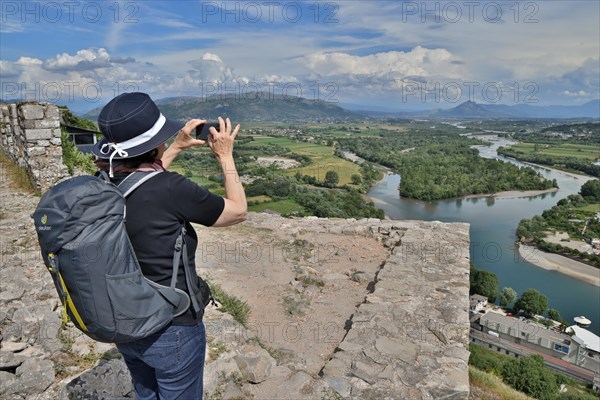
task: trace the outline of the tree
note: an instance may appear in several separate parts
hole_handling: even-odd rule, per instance
[[[517,296],[517,295],[516,291],[509,287],[504,287],[501,292],[500,297],[500,306],[505,307],[512,303],[516,300]]]
[[[337,185],[339,181],[339,176],[337,172],[332,170],[328,170],[325,176],[325,182],[324,180],[325,185],[329,187],[333,187]]]
[[[560,323],[562,318],[559,312],[555,309],[549,309],[547,313],[549,318]]]
[[[595,179],[591,180],[590,180],[583,184],[580,190],[580,194],[585,198],[591,198],[600,199],[600,180]]]
[[[537,399],[544,400],[549,400],[554,399],[558,392],[559,387],[554,374],[545,367],[543,358],[538,355],[517,358],[511,362],[505,363],[502,370],[502,377],[504,382],[517,390]]]
[[[494,303],[498,295],[499,281],[496,275],[488,271],[477,269],[471,263],[470,280],[470,294],[479,294],[487,297],[489,302]]]
[[[536,290],[530,288],[525,291],[517,301],[514,308],[517,310],[523,310],[527,316],[531,316],[537,314],[542,315],[548,308],[548,304],[547,297],[542,294]]]
[[[351,180],[352,184],[357,185],[358,185],[362,183],[362,179],[360,175],[356,174],[354,174],[351,176]]]

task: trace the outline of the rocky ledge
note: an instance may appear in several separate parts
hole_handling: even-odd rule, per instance
[[[217,243],[232,235],[236,237],[236,245],[220,256],[206,246],[198,248],[197,260],[202,260],[199,272],[231,291],[227,284],[233,273],[244,283],[234,295],[248,300],[252,310],[251,318],[245,326],[213,308],[207,309],[205,322],[209,341],[205,371],[206,399],[467,399],[469,394],[468,367],[468,336],[469,244],[468,225],[415,221],[321,219],[317,218],[287,219],[267,214],[251,214],[248,222],[228,230],[200,230],[208,242]],[[7,185],[2,185],[2,213],[0,221],[2,244],[2,266],[0,270],[0,399],[109,399],[134,398],[128,370],[112,346],[93,342],[72,328],[61,329],[59,304],[50,278],[39,256],[33,228],[29,217],[39,198],[13,193]],[[250,250],[266,240],[286,250],[287,260],[276,259],[271,251],[262,253],[271,262],[266,269]],[[280,340],[270,337],[271,327],[285,327],[287,336]],[[315,257],[321,244],[335,244],[325,252],[330,259]],[[271,293],[287,299],[269,307]],[[296,339],[293,334],[304,326],[304,337]],[[340,327],[334,332],[333,325],[322,324],[329,319]],[[291,305],[305,308],[296,314],[296,308],[283,308]]]

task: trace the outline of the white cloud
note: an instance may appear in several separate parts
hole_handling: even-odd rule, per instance
[[[2,22],[0,25],[0,33],[6,34],[11,33],[16,33],[23,32],[25,29],[25,24],[24,24],[20,22],[11,20],[5,17],[2,18]]]
[[[582,90],[581,90],[577,92],[572,92],[568,90],[566,90],[562,93],[565,95],[571,97],[585,97],[589,95],[589,94]]]
[[[362,75],[378,77],[387,77],[394,75],[399,77],[410,76],[429,76],[443,73],[447,76],[461,67],[452,63],[453,57],[451,53],[444,49],[428,49],[418,46],[408,52],[390,51],[364,56],[355,56],[344,53],[321,53],[311,54],[300,58],[299,62],[303,63],[307,69],[316,74],[322,76],[345,75]]]
[[[35,58],[28,57],[24,56],[21,56],[15,63],[15,64],[24,66],[33,65],[42,65],[42,60]]]
[[[158,25],[173,28],[179,28],[194,29],[195,27],[191,24],[173,18],[169,18],[157,17],[152,22]]]
[[[4,78],[2,79],[17,77],[21,74],[21,69],[16,63],[5,61],[0,60],[0,75]]]
[[[188,74],[199,83],[226,83],[236,81],[240,77],[236,77],[232,69],[225,64],[218,55],[211,53],[204,53],[200,59],[189,61],[189,63],[193,69],[188,71]]]
[[[76,54],[72,56],[67,53],[63,53],[56,56],[54,58],[45,60],[43,64],[43,68],[50,71],[57,72],[92,70],[99,68],[111,67],[110,56],[104,48],[101,48],[97,50],[89,49],[79,50]]]

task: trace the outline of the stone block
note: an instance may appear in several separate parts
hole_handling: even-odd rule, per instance
[[[361,344],[356,344],[351,342],[347,340],[343,340],[338,346],[339,349],[343,351],[357,353],[361,352],[363,347]]]
[[[259,383],[263,382],[269,378],[271,374],[271,370],[276,363],[266,350],[255,346],[246,346],[242,348],[242,352],[234,357],[240,370],[245,379],[253,383]]]
[[[51,360],[27,359],[21,366],[16,369],[16,375],[18,379],[9,392],[12,394],[27,395],[28,398],[33,395],[42,394],[54,381],[55,377],[54,366]]]
[[[28,141],[31,141],[43,139],[48,139],[48,140],[52,138],[52,130],[50,129],[25,129],[25,136]]]
[[[40,104],[24,104],[19,107],[18,113],[20,117],[26,119],[44,119],[44,106]]]
[[[56,146],[60,146],[62,144],[62,140],[59,138],[52,138],[50,141],[51,144]]]
[[[54,148],[49,151],[48,154],[50,157],[59,158],[63,159],[62,158],[62,148]]]
[[[285,385],[291,393],[297,393],[304,394],[309,393],[313,384],[313,380],[311,376],[306,373],[302,371],[299,371],[292,376],[285,384]]]
[[[40,140],[35,144],[40,147],[46,147],[50,146],[50,141],[46,140]]]
[[[26,359],[25,357],[18,355],[13,354],[13,352],[9,351],[0,351],[0,371],[5,370],[10,370],[15,369],[21,365]],[[27,346],[27,344],[24,345]]]
[[[382,337],[376,338],[375,347],[382,355],[390,356],[401,360],[410,365],[414,365],[420,347],[406,340],[402,340],[394,338]]]
[[[58,107],[52,104],[48,104],[46,107],[45,112],[45,117],[48,119],[54,119],[58,121],[59,119],[59,111]]]
[[[245,398],[244,394],[236,383],[232,381],[228,381],[223,390],[223,392],[220,398],[223,400],[236,400]]]
[[[74,379],[67,385],[66,390],[68,394],[67,398],[85,399],[132,398],[133,388],[130,374],[126,365],[122,360],[111,360],[107,361],[101,361],[97,366]]]
[[[329,377],[325,379],[325,380],[331,388],[337,393],[344,398],[348,398],[350,395],[351,386],[345,378],[339,377]]]
[[[28,345],[25,343],[7,341],[3,341],[1,342],[0,343],[0,349],[7,352],[19,352],[25,349]]]
[[[28,156],[32,157],[46,154],[46,151],[44,147],[37,146],[35,147],[29,148],[27,151]]]
[[[56,128],[60,128],[60,123],[57,119],[55,120],[48,119],[34,120],[29,120],[29,119],[23,121],[23,127],[26,129],[41,129]]]
[[[340,353],[336,353],[336,356],[327,363],[323,369],[323,376],[329,377],[344,376],[346,375],[349,369],[349,364],[339,358]]]
[[[15,374],[4,371],[0,371],[0,395],[4,396],[5,395],[6,395],[15,384],[18,380]]]
[[[51,129],[52,133],[52,137],[57,138],[61,138],[61,129],[59,128],[55,128]]]
[[[16,104],[12,103],[14,104],[9,104],[9,113],[11,118],[13,119],[17,119],[18,115],[17,114],[17,109]]]

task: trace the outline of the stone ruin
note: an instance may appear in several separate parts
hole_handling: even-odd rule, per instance
[[[18,165],[26,170],[40,192],[44,192],[61,179],[69,175],[66,167],[63,163],[62,155],[60,117],[58,108],[55,104],[45,103],[23,102],[14,104],[0,103],[0,147],[4,153]]]

